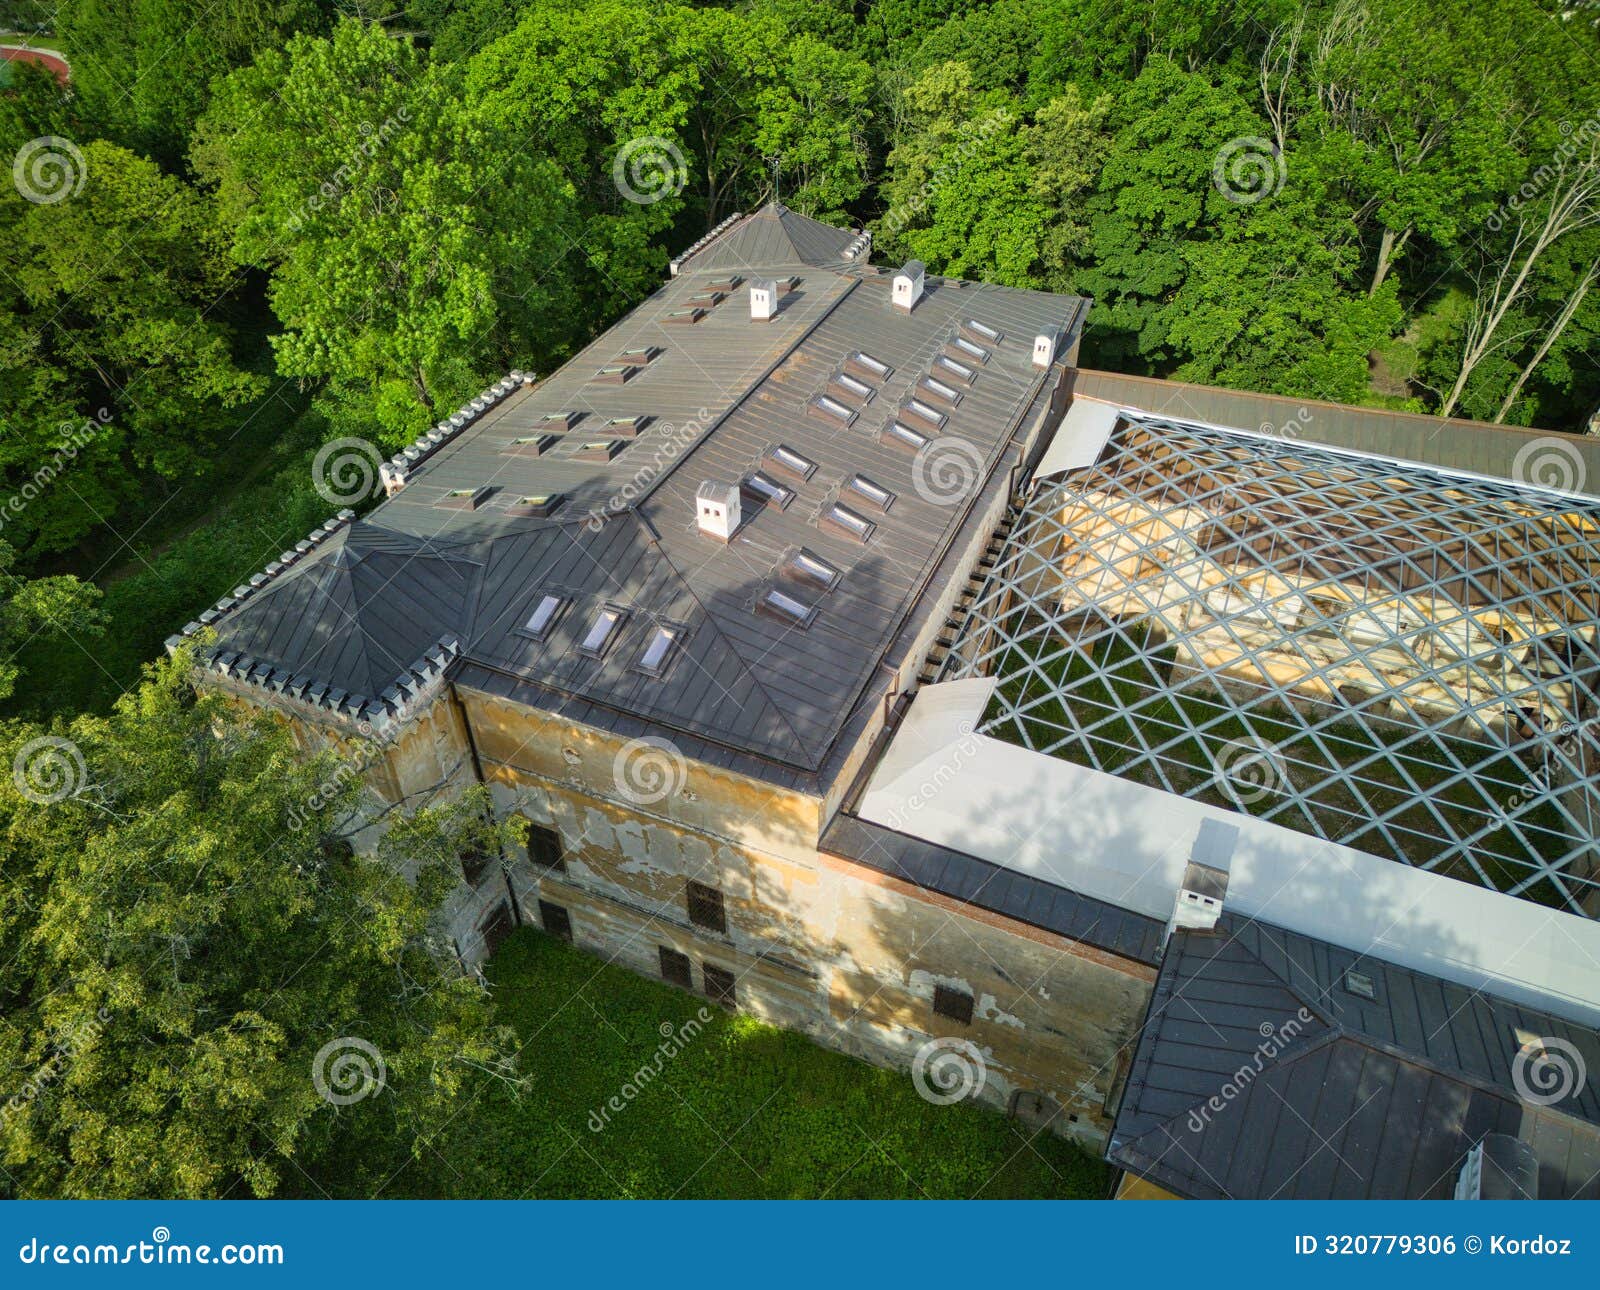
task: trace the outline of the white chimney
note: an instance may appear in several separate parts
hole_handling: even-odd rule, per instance
[[[1037,368],[1048,369],[1055,360],[1056,352],[1062,337],[1061,328],[1051,327],[1035,336],[1033,347],[1031,364]]]
[[[1232,856],[1238,837],[1238,827],[1208,818],[1203,821],[1194,842],[1176,898],[1172,917],[1167,929],[1167,937],[1176,929],[1210,930],[1215,927],[1223,910]]]
[[[705,481],[698,488],[696,498],[698,528],[700,532],[724,542],[729,541],[740,525],[740,492],[737,486],[714,481]]]
[[[925,265],[920,261],[913,260],[907,263],[894,277],[892,288],[892,301],[895,307],[909,313],[923,296],[925,283]]]
[[[766,279],[754,279],[750,286],[750,308],[752,321],[765,321],[774,318],[778,311],[778,286],[776,280]]]

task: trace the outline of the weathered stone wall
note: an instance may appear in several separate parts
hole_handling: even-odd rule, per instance
[[[1105,1106],[1145,1008],[1153,970],[944,898],[818,851],[819,803],[695,762],[675,761],[665,782],[676,790],[656,801],[631,800],[629,741],[462,691],[483,768],[499,809],[559,832],[565,863],[523,882],[533,867],[522,857],[513,878],[525,920],[541,924],[540,900],[565,909],[577,945],[654,978],[661,976],[661,946],[689,956],[695,989],[703,989],[706,964],[735,975],[739,1008],[874,1063],[905,1069],[926,1041],[940,1036],[969,1041],[983,1057],[982,1099],[1009,1110],[1017,1093],[1044,1095],[1062,1108],[1056,1128],[1097,1146],[1110,1128]],[[691,880],[723,892],[726,931],[691,924],[685,890]],[[933,991],[942,984],[972,995],[975,1010],[970,1026],[934,1015]]]

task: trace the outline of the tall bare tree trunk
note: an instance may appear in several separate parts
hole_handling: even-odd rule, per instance
[[[1397,235],[1394,230],[1386,227],[1381,236],[1377,263],[1372,281],[1369,287],[1369,296],[1374,295],[1386,278],[1393,265],[1414,231],[1414,225],[1409,225]]]
[[[1562,333],[1582,303],[1589,290],[1600,277],[1600,259],[1597,259],[1588,269],[1575,291],[1571,294],[1531,359],[1523,368],[1501,405],[1494,419],[1495,424],[1502,423],[1533,372]]]

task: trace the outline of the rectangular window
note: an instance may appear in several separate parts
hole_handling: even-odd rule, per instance
[[[691,962],[688,956],[666,946],[658,947],[661,976],[666,982],[688,989],[693,990]]]
[[[973,1014],[974,1000],[971,994],[942,985],[936,985],[934,990],[933,1009],[937,1015],[965,1024],[971,1024]]]
[[[791,559],[789,568],[797,576],[810,580],[827,589],[831,589],[839,580],[842,575],[840,570],[812,552],[802,548]]]
[[[549,594],[542,596],[522,629],[524,633],[540,640],[544,639],[556,620],[565,602],[561,597]]]
[[[758,496],[782,510],[792,501],[795,495],[794,491],[772,479],[760,471],[755,471],[744,480],[743,486],[745,490]]]
[[[871,380],[881,381],[891,374],[893,368],[880,360],[862,351],[857,351],[846,358],[846,368]]]
[[[857,415],[856,411],[839,401],[825,395],[813,400],[808,406],[808,410],[811,415],[842,425],[849,425]]]
[[[769,589],[760,603],[761,608],[791,624],[803,628],[809,625],[817,610],[776,589]]]
[[[918,385],[919,392],[929,397],[943,402],[951,406],[959,404],[963,395],[953,387],[930,377],[922,380]]]
[[[970,386],[975,381],[976,373],[973,369],[960,362],[946,355],[940,355],[934,361],[934,366],[943,375],[948,376]]]
[[[836,503],[828,508],[821,517],[823,521],[856,540],[865,543],[876,527],[872,522],[841,504]]]
[[[546,933],[550,935],[571,943],[573,939],[572,925],[569,912],[565,907],[541,900],[539,906],[541,922]]]
[[[687,884],[687,911],[689,919],[694,925],[722,934],[726,934],[726,919],[723,892],[690,879]]]
[[[488,851],[475,846],[461,855],[461,862],[463,878],[468,887],[477,888],[489,870],[492,857]]]
[[[596,615],[580,645],[580,651],[592,657],[601,657],[625,615],[624,611],[614,606],[605,606]]]
[[[903,444],[916,449],[920,449],[929,443],[929,436],[909,427],[898,421],[894,421],[887,430],[888,435]]]
[[[705,984],[705,993],[713,1001],[731,1007],[736,1006],[736,977],[732,971],[702,961],[702,974]]]
[[[945,414],[919,399],[912,399],[902,410],[903,415],[922,421],[935,428],[941,428],[946,420]]]
[[[989,351],[966,337],[957,337],[951,343],[951,347],[964,357],[980,364],[985,364],[990,356]]]
[[[561,839],[557,830],[529,821],[527,823],[526,846],[528,859],[533,864],[546,869],[560,869],[564,867],[564,857]]]
[[[804,480],[809,480],[817,468],[816,463],[786,445],[780,444],[771,450],[768,456],[774,466]]]
[[[830,388],[838,392],[841,396],[858,400],[863,403],[870,401],[875,393],[874,389],[864,382],[846,373],[840,373],[830,384]]]
[[[658,625],[637,662],[638,669],[652,676],[659,676],[664,673],[677,645],[680,629],[674,625]]]
[[[1002,337],[1002,332],[988,325],[972,319],[966,319],[961,325],[962,330],[980,342],[992,345],[998,343]]]
[[[849,481],[847,487],[853,492],[880,510],[887,511],[894,499],[894,494],[864,475],[856,474]]]

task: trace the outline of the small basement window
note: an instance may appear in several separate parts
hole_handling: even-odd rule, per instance
[[[816,613],[816,609],[776,589],[769,589],[762,598],[759,607],[796,626],[803,628],[809,626]]]
[[[751,473],[742,483],[746,490],[753,493],[782,510],[795,498],[795,491],[781,484],[759,471]]]
[[[894,421],[887,427],[885,432],[886,436],[915,449],[921,449],[930,442],[929,436],[898,421]]]
[[[624,610],[614,606],[606,605],[597,613],[579,647],[580,651],[592,657],[602,656],[620,624],[626,616]]]
[[[719,933],[726,933],[727,928],[724,895],[719,889],[689,879],[686,888],[686,903],[688,918],[696,926]]]
[[[798,477],[802,480],[809,480],[817,468],[817,464],[786,445],[780,444],[769,451],[768,460],[776,467]]]
[[[736,1006],[736,975],[731,971],[702,961],[702,974],[705,985],[705,993],[712,1001],[731,1007]]]
[[[564,907],[540,899],[539,909],[542,926],[546,933],[570,943],[574,939],[569,911]]]
[[[869,520],[838,502],[827,508],[821,518],[823,522],[860,542],[867,542],[876,526]]]
[[[540,640],[544,639],[555,622],[566,602],[563,598],[552,594],[545,594],[540,599],[521,630],[525,634]]]
[[[969,993],[942,985],[936,985],[934,990],[933,1009],[937,1015],[970,1026],[973,1017],[974,1001],[973,996]]]
[[[803,548],[792,557],[788,567],[797,576],[809,579],[825,589],[830,589],[837,584],[842,576],[842,572],[826,560]]]
[[[691,961],[687,955],[666,946],[658,946],[661,977],[664,981],[688,989],[693,990]]]
[[[856,474],[848,481],[847,488],[880,510],[886,511],[894,500],[894,494],[864,475]]]
[[[657,625],[637,662],[637,669],[658,678],[664,673],[678,646],[681,630],[678,626],[670,624]]]

